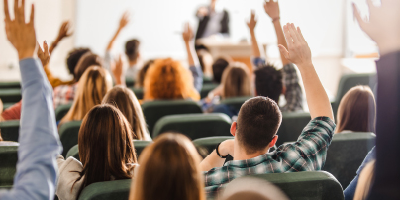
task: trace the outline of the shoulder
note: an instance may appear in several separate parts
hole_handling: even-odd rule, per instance
[[[333,136],[333,133],[336,127],[336,124],[328,117],[318,117],[311,120],[304,129],[302,133],[311,131],[315,132],[315,131],[323,133],[327,133]]]
[[[79,191],[81,187],[83,182],[83,178],[80,173],[82,171],[83,167],[80,161],[77,160],[73,157],[68,157],[65,161],[62,156],[58,156],[57,159],[57,163],[59,167],[59,177],[58,177],[56,193],[59,198],[62,199],[76,199],[77,197],[78,191]]]

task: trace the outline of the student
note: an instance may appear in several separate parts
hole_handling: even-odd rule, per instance
[[[285,36],[287,41],[292,41],[288,46],[288,51],[283,45],[279,45],[281,53],[291,62],[297,65],[301,73],[307,96],[307,101],[309,106],[312,119],[304,129],[295,143],[282,145],[275,151],[269,153],[269,148],[274,146],[278,138],[276,134],[281,123],[282,114],[276,102],[266,97],[254,97],[244,103],[239,113],[237,121],[232,124],[231,130],[234,140],[228,140],[220,143],[214,151],[201,162],[200,167],[205,173],[205,184],[208,197],[213,197],[220,188],[225,184],[238,177],[252,174],[277,173],[304,171],[317,171],[322,169],[326,159],[326,154],[334,133],[335,127],[333,113],[329,99],[321,83],[312,63],[310,48],[304,39],[299,28],[296,29],[293,24],[288,24],[284,26]],[[224,163],[225,159],[228,154],[233,156],[234,160]]]
[[[220,84],[222,80],[222,76],[225,70],[229,65],[229,64],[233,62],[231,58],[227,57],[223,57],[219,58],[214,62],[212,66],[213,76],[213,82],[217,84]]]
[[[78,87],[78,83],[85,70],[94,65],[99,67],[104,68],[104,62],[102,58],[95,54],[90,53],[92,52],[88,52],[81,56],[81,57],[74,70],[74,84],[72,85],[62,85],[55,88],[54,89],[53,100],[55,110],[58,106],[72,103],[74,99],[77,92]]]
[[[129,200],[157,200],[161,199],[166,200],[205,200],[204,186],[203,181],[203,176],[199,167],[200,157],[191,141],[185,136],[180,134],[164,133],[155,139],[154,143],[147,147],[141,155],[139,161],[141,167],[139,168],[137,176],[132,183],[130,196]]]
[[[34,26],[34,7],[32,6],[30,17],[25,23],[25,0],[18,7],[18,3],[14,3],[14,20],[11,19],[9,12],[8,0],[4,1],[5,22],[7,38],[15,48],[18,53],[21,75],[21,84],[24,98],[23,99],[20,133],[19,141],[17,171],[12,189],[8,191],[0,188],[0,199],[5,200],[9,200],[22,199],[26,200],[43,199],[54,199],[54,191],[57,175],[56,156],[62,151],[56,127],[54,110],[52,104],[52,89],[48,81],[42,66],[39,60],[33,58],[36,54],[36,36]]]
[[[83,119],[87,112],[95,106],[101,104],[102,100],[106,94],[112,87],[112,80],[110,75],[105,69],[98,66],[90,66],[84,73],[78,83],[76,95],[73,103],[70,109],[66,115],[61,119],[60,124],[70,121],[79,121]]]
[[[278,70],[273,66],[266,63],[263,57],[256,38],[254,29],[257,23],[255,19],[255,15],[252,11],[250,21],[248,25],[250,32],[254,59],[253,60],[255,80],[255,95],[268,97],[274,100],[279,106],[279,98],[281,94],[284,94],[286,100],[286,104],[280,107],[282,112],[289,112],[302,111],[303,109],[302,102],[303,104],[303,93],[299,83],[299,80],[296,69],[292,63],[281,54],[281,58],[283,66],[282,70]],[[284,37],[280,22],[280,14],[278,1],[277,3],[271,0],[264,4],[265,11],[272,20],[278,40],[278,44],[280,44],[287,48],[287,44]]]
[[[139,71],[137,75],[136,81],[135,84],[135,88],[143,88],[144,86],[144,82],[146,74],[151,65],[155,62],[154,61],[152,58],[151,60],[147,61],[144,65]]]
[[[87,186],[93,183],[114,180],[129,179],[133,178],[138,167],[136,154],[132,136],[134,134],[131,130],[129,123],[121,112],[113,106],[107,104],[104,104],[93,107],[87,114],[83,120],[78,136],[79,161],[72,157],[67,158],[66,161],[60,154],[57,158],[59,173],[56,189],[56,193],[59,199],[69,199],[74,200],[78,198],[82,190]]]
[[[200,65],[205,79],[206,77],[208,80],[212,80],[213,77],[212,66],[214,62],[213,58],[209,51],[208,51],[205,49],[201,49],[197,51],[196,50],[199,59]]]
[[[355,86],[348,91],[342,99],[339,105],[338,111],[337,122],[337,126],[336,133],[357,132],[375,132],[375,128],[376,108],[375,99],[373,93],[369,87],[370,86]]]
[[[146,74],[144,92],[145,90],[144,100],[164,100],[185,99],[200,100],[200,97],[199,93],[202,87],[203,80],[203,76],[197,56],[195,53],[193,40],[193,32],[189,24],[186,24],[182,35],[187,52],[190,72],[184,68],[180,62],[169,58],[156,60]]]
[[[142,140],[151,141],[151,139],[144,116],[141,106],[138,100],[132,90],[122,86],[116,86],[108,92],[103,99],[102,104],[108,104],[116,106],[124,115],[127,119],[131,126],[134,134],[133,139],[138,140]]]

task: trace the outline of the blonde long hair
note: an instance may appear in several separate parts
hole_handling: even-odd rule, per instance
[[[165,59],[159,59],[154,62],[146,74],[144,91],[145,93],[144,100],[165,100],[182,99],[186,99],[190,98],[194,100],[199,100],[200,96],[194,87],[193,82],[193,77],[189,70],[184,68],[179,61],[174,60],[170,58]]]
[[[104,69],[98,66],[91,66],[84,72],[78,83],[77,93],[75,96],[72,106],[66,115],[61,120],[60,124],[70,121],[78,121],[83,119],[87,112],[95,106],[102,103],[101,102],[106,93],[112,88],[112,80],[110,74]]]
[[[375,160],[373,160],[366,164],[366,165],[360,174],[354,195],[354,200],[366,200],[369,193],[374,178]]]
[[[105,96],[102,103],[105,104],[110,104],[116,106],[124,115],[127,119],[130,124],[135,135],[133,139],[142,140],[146,140],[151,141],[151,140],[143,112],[140,104],[138,100],[133,91],[125,87],[120,86],[116,86],[108,92]]]
[[[205,200],[205,196],[203,176],[199,166],[200,162],[200,156],[191,142],[186,136],[179,134],[165,133],[155,139],[154,143],[146,148],[139,159],[140,168],[137,175],[131,186],[130,200],[156,200],[160,199],[169,200]]]
[[[221,84],[223,87],[222,95],[222,99],[236,97],[250,96],[252,95],[251,91],[251,84],[250,73],[246,65],[242,63],[236,62],[232,64],[223,72],[223,74]]]

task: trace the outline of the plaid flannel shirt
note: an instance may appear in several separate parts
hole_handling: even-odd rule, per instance
[[[77,83],[76,83],[72,85],[62,85],[55,88],[54,87],[53,94],[53,100],[54,108],[55,110],[58,106],[63,105],[69,104],[73,102],[77,89]]]
[[[299,77],[298,77],[296,69],[292,63],[290,63],[284,66],[283,65],[282,71],[284,79],[284,83],[286,87],[285,100],[286,98],[286,105],[280,108],[282,112],[289,112],[302,111],[303,109],[302,103],[303,101],[303,92],[300,86],[299,81]],[[260,57],[257,57],[252,59],[253,64],[255,68],[255,70],[258,68],[265,66],[265,59]]]
[[[325,163],[326,159],[327,151],[332,139],[336,125],[329,117],[319,117],[310,121],[308,125],[304,129],[296,142],[282,145],[275,151],[246,160],[237,160],[225,162],[224,167],[214,168],[207,172],[204,172],[207,197],[210,198],[214,198],[222,187],[234,179],[242,176],[254,174],[279,173],[305,171],[314,171],[321,170]]]

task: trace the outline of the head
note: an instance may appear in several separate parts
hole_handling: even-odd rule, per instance
[[[280,70],[277,70],[271,65],[268,64],[262,67],[261,67],[254,71],[255,79],[255,91],[257,96],[262,96],[267,97],[273,100],[277,103],[279,103],[279,98],[281,94],[284,90],[283,82],[283,78],[282,74]]]
[[[245,64],[236,62],[232,64],[224,71],[221,84],[223,87],[222,98],[242,97],[243,96],[251,96],[251,83],[249,71],[246,65]]]
[[[229,60],[225,58],[219,58],[213,63],[212,67],[213,75],[213,81],[216,83],[220,84],[221,82],[223,73],[228,66],[229,66],[230,60]]]
[[[280,126],[282,119],[282,115],[278,105],[272,99],[265,97],[257,96],[259,97],[254,97],[246,101],[241,108],[238,117],[237,122],[232,123],[231,132],[235,137],[235,145],[238,144],[240,148],[244,150],[247,155],[258,154],[256,153],[265,154],[269,148],[274,146],[278,138],[276,134]]]
[[[141,200],[156,200],[160,199],[169,200],[167,199],[176,200],[205,200],[203,176],[199,166],[200,162],[200,156],[191,142],[186,136],[179,134],[165,133],[156,138],[153,144],[147,147],[141,155],[139,162],[140,166],[138,174],[132,186],[131,190],[130,199]]]
[[[138,87],[144,87],[144,82],[147,72],[150,67],[154,62],[154,60],[150,60],[146,62],[140,70],[137,76],[137,81],[135,86]]]
[[[99,56],[90,52],[87,52],[81,57],[76,67],[74,72],[75,74],[75,81],[78,82],[84,73],[89,67],[94,66],[98,66],[104,68],[104,63],[103,59]]]
[[[86,53],[91,52],[89,48],[77,48],[75,49],[74,49],[70,52],[69,53],[66,61],[69,72],[71,74],[75,77],[75,69],[81,57]]]
[[[133,39],[134,40],[127,41],[125,45],[125,52],[130,62],[137,62],[138,59],[140,55],[139,51],[140,41]]]
[[[338,122],[336,132],[339,133],[345,130],[356,132],[375,132],[376,106],[374,95],[369,86],[355,86],[348,91],[344,96],[341,101],[339,105],[337,117]]]
[[[108,104],[113,105],[119,109],[123,114],[131,126],[134,133],[133,139],[142,140],[149,140],[150,138],[148,131],[146,122],[143,113],[141,106],[137,98],[133,92],[129,89],[125,87],[120,86],[116,86],[108,92],[105,96],[102,102],[104,104]]]
[[[81,175],[84,176],[83,184],[82,188],[92,183],[112,180],[111,176],[117,180],[122,179],[129,179],[133,177],[132,171],[133,167],[131,164],[137,163],[137,159],[132,136],[133,135],[129,123],[121,112],[113,106],[107,104],[103,104],[94,107],[88,112],[82,122],[78,137],[78,145],[80,161],[82,162],[83,168]]]
[[[179,61],[174,60],[170,58],[165,59],[159,59],[155,61],[146,74],[144,91],[145,91],[144,99],[148,100],[152,100],[156,99],[161,100],[184,99],[191,98],[195,92],[199,99],[199,95],[195,89],[193,83],[193,77],[189,70],[183,67]]]
[[[70,109],[66,115],[62,118],[61,123],[69,121],[75,121],[82,120],[88,111],[98,104],[101,104],[102,100],[106,94],[112,87],[112,80],[110,75],[105,69],[98,66],[92,66],[87,69],[78,83],[77,90],[73,103]]]

